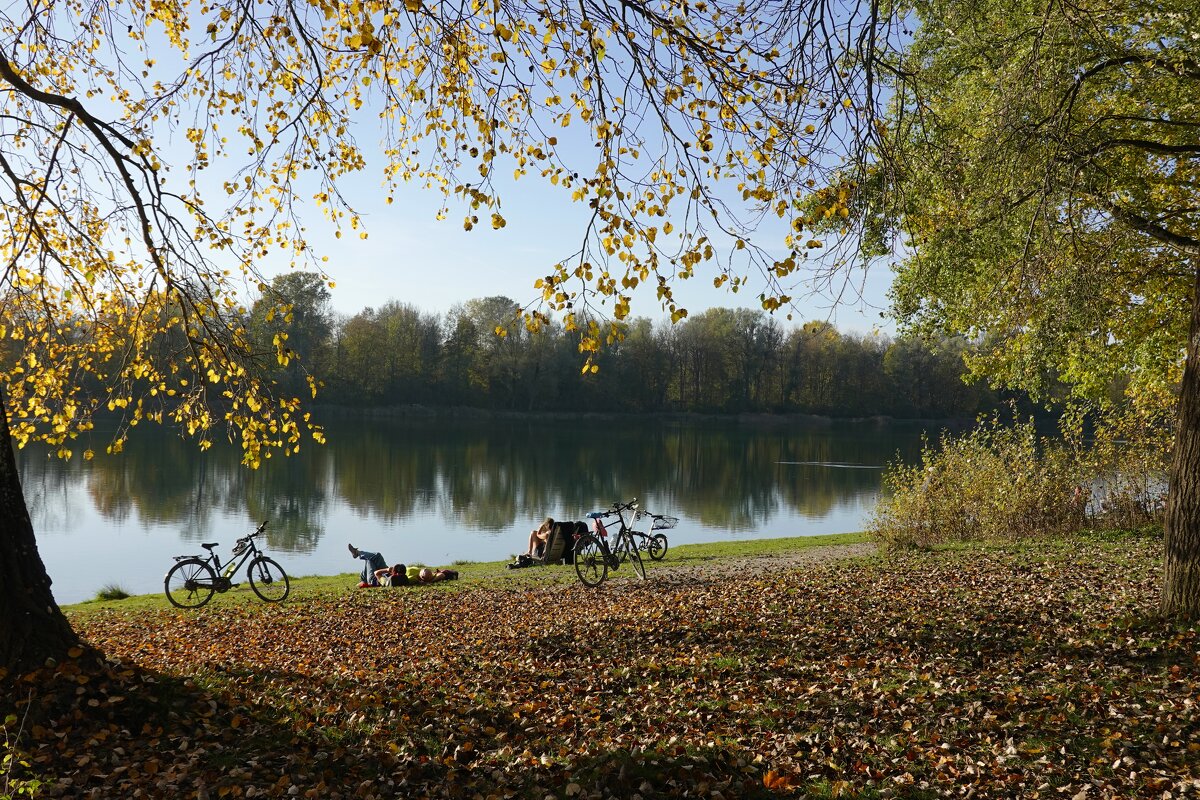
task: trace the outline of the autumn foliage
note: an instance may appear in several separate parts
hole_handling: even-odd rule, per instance
[[[1177,797],[1200,788],[1198,628],[1155,620],[1157,542],[1147,538],[1090,539],[1027,548],[984,549],[782,569],[656,571],[646,583],[617,580],[597,594],[573,585],[531,585],[518,581],[302,598],[279,606],[216,604],[199,612],[95,613],[73,619],[87,641],[107,655],[102,662],[87,650],[27,678],[6,677],[1,711],[23,720],[6,733],[29,768],[14,777],[41,776],[47,797],[634,797]]]
[[[954,542],[1005,541],[1065,534],[1086,525],[1132,528],[1162,523],[1169,448],[1158,431],[1145,428],[1129,436],[1116,427],[1097,426],[1096,438],[1086,441],[1065,423],[1059,437],[1041,436],[1032,421],[1009,423],[995,416],[962,435],[944,433],[936,444],[925,441],[918,464],[892,464],[883,475],[887,495],[874,510],[868,529],[875,540],[890,547],[926,547]]]

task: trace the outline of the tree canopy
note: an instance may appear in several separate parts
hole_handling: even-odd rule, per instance
[[[913,4],[915,31],[895,93],[879,164],[868,167],[859,207],[874,209],[881,230],[901,233],[904,248],[893,290],[898,315],[911,326],[984,338],[988,345],[972,363],[976,371],[998,383],[1044,394],[1053,380],[1061,380],[1086,403],[1134,411],[1139,419],[1176,431],[1166,522],[1165,612],[1200,616],[1200,189],[1200,44],[1196,4],[1181,2],[1008,3],[1002,6],[935,0]]]
[[[483,408],[508,411],[660,413],[664,412],[817,414],[844,418],[881,417],[966,420],[993,407],[997,399],[982,382],[964,383],[963,353],[970,347],[960,338],[894,340],[887,335],[840,332],[828,322],[786,326],[760,309],[712,308],[674,324],[637,317],[624,321],[621,340],[596,355],[598,373],[579,371],[578,340],[555,321],[532,334],[516,324],[502,338],[493,331],[511,321],[516,302],[504,296],[466,301],[442,316],[394,301],[331,322],[325,309],[324,285],[315,273],[291,272],[274,279],[272,292],[255,304],[248,326],[252,341],[268,342],[279,333],[277,321],[268,319],[273,297],[286,301],[291,319],[282,332],[295,359],[273,371],[275,380],[285,388],[312,376],[321,386],[320,401],[346,407],[422,406]]]
[[[991,344],[974,363],[976,370],[997,382],[1045,394],[1051,379],[1061,378],[1078,397],[1105,403],[1114,384],[1125,384],[1125,398],[1158,416],[1171,413],[1181,373],[1200,238],[1197,160],[1200,156],[1200,45],[1194,37],[1197,11],[1192,3],[1118,3],[1103,0],[1069,6],[1022,3],[993,7],[954,2],[916,3],[919,22],[905,62],[910,74],[896,95],[888,163],[898,184],[898,224],[910,253],[901,262],[893,292],[897,313],[910,324],[965,334],[986,333]]]

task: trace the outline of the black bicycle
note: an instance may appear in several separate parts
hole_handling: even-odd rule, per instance
[[[625,503],[617,503],[605,512],[594,512],[588,515],[593,521],[595,533],[584,533],[576,539],[574,551],[574,565],[578,576],[583,584],[590,587],[600,586],[606,579],[609,570],[618,570],[622,563],[629,562],[637,574],[645,580],[646,574],[632,526],[638,520],[638,505],[636,499]],[[611,549],[608,540],[608,532],[604,523],[605,519],[616,521],[618,526]]]
[[[258,548],[255,539],[265,532],[268,522],[264,521],[254,532],[238,539],[233,549],[230,561],[223,566],[219,556],[214,550],[220,543],[202,543],[201,547],[208,551],[207,557],[196,555],[175,556],[176,563],[165,576],[164,585],[168,600],[179,608],[198,608],[209,602],[215,592],[224,593],[238,585],[231,580],[241,567],[248,562],[247,575],[251,588],[260,599],[267,602],[282,602],[290,593],[290,581],[282,567]]]

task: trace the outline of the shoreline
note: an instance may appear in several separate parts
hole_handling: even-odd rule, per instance
[[[794,566],[873,556],[879,551],[864,532],[737,540],[681,545],[670,548],[662,561],[654,562],[646,558],[647,581],[659,578],[699,581],[788,570]],[[452,567],[461,573],[458,581],[415,587],[403,587],[407,590],[467,591],[477,588],[529,587],[556,584],[579,585],[578,577],[570,564],[509,570],[506,561],[460,561],[439,566]],[[343,572],[329,575],[290,575],[291,591],[285,605],[344,591],[360,592],[357,572]],[[119,600],[91,599],[59,606],[68,616],[107,612],[137,611],[170,607],[164,593],[135,594]],[[223,595],[215,595],[207,607],[243,603],[263,605],[244,584]],[[611,573],[609,582],[628,582],[631,571]],[[413,561],[413,566],[427,566]]]

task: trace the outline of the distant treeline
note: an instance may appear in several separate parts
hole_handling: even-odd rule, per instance
[[[636,318],[628,323],[625,337],[598,356],[599,372],[583,374],[577,336],[553,324],[534,334],[511,322],[517,304],[504,296],[470,300],[440,316],[395,301],[340,319],[328,311],[328,293],[322,280],[309,273],[290,273],[274,280],[271,293],[256,304],[249,322],[252,335],[266,346],[282,327],[299,359],[276,375],[286,390],[303,392],[306,371],[325,384],[319,401],[347,406],[374,407],[411,404],[536,412],[598,412],[803,413],[847,417],[945,418],[971,416],[996,406],[996,395],[984,385],[963,383],[963,351],[969,346],[961,339],[926,340],[838,332],[831,324],[815,322],[789,328],[760,310],[715,308],[673,325]],[[290,321],[268,320],[268,310],[281,301],[291,305]]]

